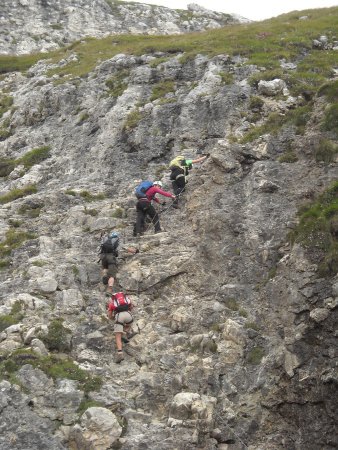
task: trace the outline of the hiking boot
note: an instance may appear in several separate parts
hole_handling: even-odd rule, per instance
[[[123,361],[124,360],[124,356],[122,352],[117,352],[117,354],[115,358],[115,363],[117,363],[117,364]]]

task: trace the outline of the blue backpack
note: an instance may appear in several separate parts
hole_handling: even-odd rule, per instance
[[[149,188],[153,186],[153,182],[146,180],[147,181],[142,181],[135,189],[135,194],[138,199],[142,198],[146,198],[146,193]]]

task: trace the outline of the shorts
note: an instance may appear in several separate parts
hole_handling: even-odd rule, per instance
[[[111,254],[104,254],[100,257],[101,261],[103,270],[104,268],[107,272],[106,275],[111,276],[115,278],[118,270],[117,262],[116,257]]]
[[[123,331],[124,325],[131,324],[133,321],[133,317],[129,311],[124,311],[117,313],[115,317],[114,329],[114,333],[123,333]]]

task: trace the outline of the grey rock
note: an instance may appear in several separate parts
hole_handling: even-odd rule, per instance
[[[18,332],[1,332],[1,373],[11,369],[19,385],[0,384],[0,448],[13,441],[18,449],[117,446],[130,450],[171,450],[175,448],[216,450],[217,446],[240,447],[239,439],[257,449],[286,448],[311,448],[313,441],[322,446],[334,441],[335,380],[337,277],[318,279],[318,265],[306,248],[297,243],[290,245],[289,232],[296,229],[298,206],[318,196],[336,177],[336,163],[318,164],[312,154],[319,141],[329,137],[315,125],[321,122],[326,104],[319,95],[312,98],[313,109],[302,136],[290,125],[276,135],[267,134],[243,145],[236,142],[252,127],[249,108],[250,98],[258,92],[247,80],[261,69],[247,64],[243,57],[197,55],[185,62],[182,54],[154,53],[137,56],[122,53],[100,63],[83,78],[49,77],[49,70],[66,69],[79,60],[74,50],[59,63],[39,62],[25,74],[4,74],[0,81],[0,90],[13,96],[14,106],[1,121],[10,120],[12,135],[0,142],[0,155],[15,161],[34,148],[50,145],[50,157],[29,169],[0,178],[0,193],[36,181],[38,192],[0,206],[1,242],[17,220],[25,222],[19,227],[37,234],[12,251],[9,266],[1,269],[1,324]],[[210,153],[210,158],[192,168],[179,210],[167,209],[159,218],[165,233],[154,236],[151,224],[139,241],[132,237],[136,213],[133,191],[138,179],[161,179],[166,189],[171,191],[169,160],[181,153],[192,159],[203,152]],[[119,230],[126,246],[136,246],[141,252],[128,258],[120,251],[115,288],[127,290],[135,304],[133,328],[140,332],[123,346],[125,361],[116,365],[113,326],[107,319],[105,289],[97,254],[101,231]],[[17,45],[11,40],[7,45],[9,53],[31,48],[51,48],[60,34],[66,43],[75,34],[83,37],[84,30],[96,35],[108,31],[100,11],[111,11],[108,4],[100,0],[95,15],[88,3],[63,1],[45,6],[50,13],[50,42],[44,35],[29,36],[25,29]],[[45,361],[73,361],[76,369],[66,376],[84,377],[86,385],[63,375],[54,378],[29,364],[32,358],[37,365],[43,351],[41,341],[56,319],[68,328],[66,354],[52,350]],[[180,13],[155,7],[157,22],[145,18],[152,6],[118,4],[116,9],[127,18],[129,28],[158,33],[158,20],[170,22],[170,30],[181,24],[173,19]],[[256,126],[262,125],[271,113],[287,114],[290,108],[301,106],[301,99],[266,96]],[[92,426],[89,416],[82,422],[77,408],[89,399],[104,406],[104,419]],[[33,24],[43,33],[47,18],[36,15],[43,3],[24,1],[28,27]],[[215,20],[210,13],[193,9],[183,27],[195,30]],[[110,96],[106,80],[123,75],[123,94]],[[128,426],[113,444],[107,428],[115,427],[111,413]],[[172,80],[174,89],[161,98],[151,100],[154,86]],[[300,156],[295,164],[281,163],[278,158],[290,147]],[[21,207],[41,207],[39,217],[23,217]],[[10,6],[13,20],[20,20],[22,14],[12,2]],[[235,83],[224,85],[222,73],[232,74]],[[24,24],[10,25],[13,39]],[[59,23],[68,31],[70,20],[75,27],[68,34],[56,28]],[[114,14],[115,31],[123,30]],[[140,116],[130,128],[130,118]],[[59,21],[60,5],[66,6]]]
[[[328,317],[330,313],[328,309],[324,308],[316,308],[310,312],[310,317],[316,322],[321,322],[327,318]]]
[[[81,425],[75,425],[70,432],[69,442],[73,445],[76,445],[81,448],[88,447],[88,448],[107,449],[121,436],[122,429],[117,420],[116,416],[109,409],[98,407],[92,407],[87,409],[81,417]]]
[[[19,54],[40,51],[44,52],[56,49],[63,45],[87,36],[102,37],[112,34],[122,33],[145,34],[179,34],[184,32],[199,31],[212,28],[218,28],[226,24],[240,22],[239,18],[219,12],[214,12],[198,6],[193,7],[193,17],[187,18],[183,11],[170,9],[165,7],[128,2],[121,4],[107,3],[103,0],[97,0],[93,5],[87,0],[80,0],[75,3],[69,0],[61,0],[55,4],[21,0],[15,3],[15,17],[13,17],[12,4],[6,0],[2,4],[2,32],[0,36],[0,48],[2,53],[14,53]]]

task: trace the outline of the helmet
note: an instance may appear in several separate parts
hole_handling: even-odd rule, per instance
[[[118,238],[119,237],[119,233],[115,232],[111,232],[110,237],[111,238]]]
[[[155,182],[152,184],[157,185],[160,187],[164,186],[163,185],[161,181],[153,181]]]

